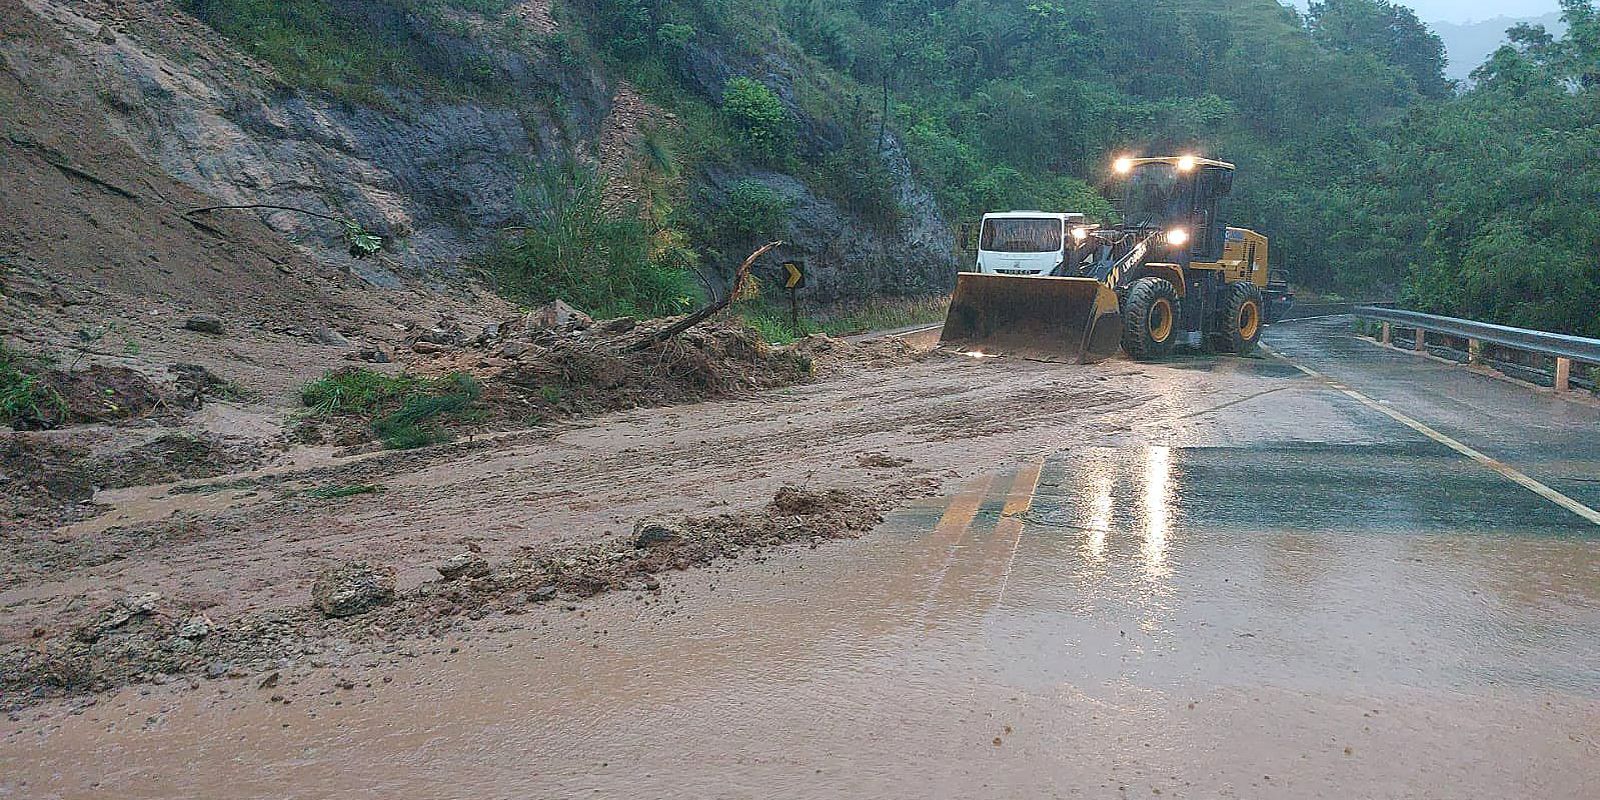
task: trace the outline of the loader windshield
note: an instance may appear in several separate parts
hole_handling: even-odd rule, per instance
[[[1059,219],[1043,218],[990,218],[983,222],[980,238],[980,249],[987,252],[1030,253],[1056,252],[1062,250],[1063,224]]]
[[[1165,227],[1169,222],[1186,218],[1191,204],[1190,181],[1175,166],[1162,163],[1150,163],[1137,166],[1126,180],[1123,211],[1126,225],[1137,227]]]

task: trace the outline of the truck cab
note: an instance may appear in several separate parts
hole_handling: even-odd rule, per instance
[[[978,231],[976,273],[1027,276],[1046,276],[1063,273],[1057,269],[1070,260],[1067,270],[1077,267],[1079,244],[1091,227],[1085,215],[1077,213],[1051,213],[1036,211],[1010,211],[985,214]]]

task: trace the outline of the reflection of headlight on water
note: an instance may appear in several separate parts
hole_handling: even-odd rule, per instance
[[[1144,544],[1142,549],[1147,571],[1153,574],[1165,574],[1165,556],[1170,523],[1169,490],[1171,467],[1171,457],[1170,448],[1162,446],[1151,446],[1148,451],[1145,479],[1146,487],[1144,500],[1145,524]]]
[[[1089,530],[1086,545],[1090,557],[1096,560],[1103,559],[1115,504],[1114,497],[1114,482],[1109,479],[1103,479],[1098,483],[1092,502],[1091,515],[1088,526]]]

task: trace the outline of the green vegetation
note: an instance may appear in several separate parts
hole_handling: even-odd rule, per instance
[[[358,416],[371,418],[370,426],[375,436],[391,449],[407,449],[450,441],[454,436],[448,424],[470,422],[480,416],[474,405],[483,392],[477,381],[467,373],[453,373],[437,379],[426,379],[408,375],[389,376],[363,369],[352,368],[329,373],[303,388],[302,401],[316,417]]]
[[[809,335],[823,333],[833,336],[846,336],[872,332],[893,330],[942,320],[947,309],[947,299],[936,297],[914,297],[896,298],[876,297],[855,305],[824,310],[804,309],[796,329],[787,306],[765,300],[746,303],[738,307],[738,318],[758,332],[763,340],[771,344],[788,344]]]
[[[38,374],[47,363],[44,359],[27,356],[0,345],[0,424],[18,427],[48,427],[52,421],[64,419],[67,414],[66,402],[58,392],[43,382]]]
[[[560,298],[598,316],[678,314],[693,305],[697,293],[689,271],[699,258],[670,227],[653,227],[635,210],[612,211],[605,207],[603,181],[594,168],[571,160],[536,165],[520,196],[529,224],[510,232],[481,259],[481,265],[502,295],[531,306]]]
[[[731,191],[727,202],[718,217],[719,226],[731,237],[748,242],[769,241],[781,233],[784,217],[789,208],[789,202],[768,185],[756,180],[743,180],[736,184]]]
[[[468,421],[478,415],[471,413],[472,404],[481,396],[481,387],[471,376],[464,373],[454,373],[429,385],[425,391],[412,393],[404,399],[398,409],[373,419],[372,430],[385,445],[392,449],[409,449],[449,441],[454,435],[440,423],[447,421]]]
[[[729,125],[746,154],[759,163],[781,163],[788,157],[792,144],[792,122],[780,99],[770,88],[747,77],[736,77],[728,83],[723,93],[721,107]]]
[[[497,18],[515,3],[510,0],[392,0],[362,4],[341,3],[330,0],[179,0],[183,9],[238,43],[252,55],[274,66],[287,83],[357,102],[383,104],[378,89],[384,85],[424,88],[456,94],[499,97],[508,78],[494,62],[449,47],[417,26],[416,19],[429,19],[440,32],[464,36],[470,32],[452,19],[458,11]]]
[[[1423,106],[1379,132],[1351,177],[1332,188],[1327,216],[1341,220],[1346,229],[1330,238],[1347,278],[1376,274],[1405,275],[1403,302],[1419,310],[1588,336],[1600,336],[1600,260],[1595,256],[1600,230],[1600,92],[1600,16],[1587,0],[1564,0],[1569,32],[1559,41],[1538,27],[1512,30],[1511,43],[1473,73],[1477,85],[1456,97]]]
[[[328,485],[316,487],[303,493],[303,496],[315,499],[329,500],[369,494],[375,494],[383,492],[383,487],[373,484],[352,484],[348,485]]]
[[[306,385],[301,392],[302,403],[316,416],[334,416],[352,414],[368,414],[385,405],[416,391],[423,383],[420,379],[407,375],[390,376],[364,369],[351,368],[328,373],[322,378]]]
[[[1006,207],[1074,210],[1108,218],[1115,213],[1105,196],[1107,165],[1120,153],[1193,152],[1230,159],[1241,167],[1229,220],[1271,236],[1274,262],[1311,290],[1354,297],[1397,297],[1422,310],[1599,336],[1600,158],[1600,27],[1592,0],[1561,0],[1569,30],[1561,39],[1524,27],[1461,88],[1445,79],[1443,44],[1406,6],[1388,0],[1319,0],[1304,14],[1270,0],[575,0],[557,5],[562,31],[539,42],[512,33],[502,43],[512,49],[535,42],[578,70],[599,67],[630,82],[676,118],[676,128],[646,137],[648,201],[637,212],[603,205],[599,178],[573,165],[540,166],[523,194],[531,222],[484,257],[483,267],[507,296],[530,304],[560,297],[598,314],[680,312],[697,294],[691,276],[703,260],[725,269],[743,257],[750,241],[782,228],[783,209],[754,182],[724,194],[700,192],[702,167],[749,173],[756,166],[790,173],[867,224],[890,231],[904,218],[892,164],[901,148],[950,223]],[[514,82],[482,48],[445,46],[450,36],[515,28],[509,0],[182,0],[183,6],[277,68],[286,81],[349,99],[382,102],[376,87],[396,85],[523,104],[544,103],[564,120],[557,98],[505,95]]]

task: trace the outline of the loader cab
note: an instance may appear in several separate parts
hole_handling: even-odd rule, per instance
[[[1085,215],[1076,213],[1049,213],[1037,211],[1011,211],[984,215],[979,228],[975,271],[979,273],[1028,276],[1050,276],[1066,263],[1068,269],[1076,266],[1083,234],[1090,226]]]
[[[1222,199],[1231,193],[1234,165],[1193,156],[1155,158],[1121,158],[1114,164],[1114,172],[1123,184],[1119,206],[1124,228],[1162,233],[1162,245],[1171,251],[1170,260],[1186,267],[1191,261],[1214,262],[1221,258],[1226,242],[1226,229],[1220,207]]]

